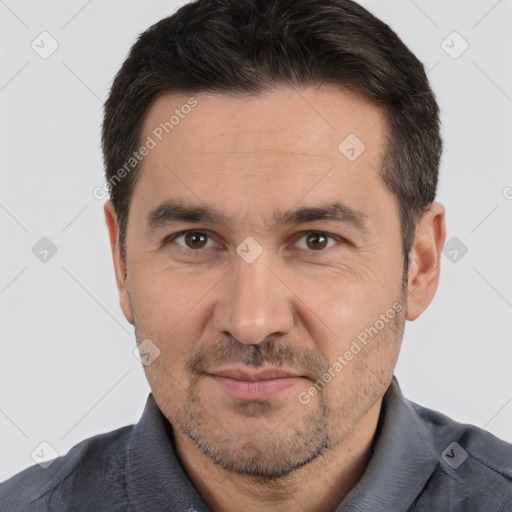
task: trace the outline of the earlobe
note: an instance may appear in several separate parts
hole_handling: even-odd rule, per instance
[[[432,203],[431,207],[421,218],[418,222],[410,255],[406,319],[411,321],[416,319],[430,304],[438,287],[442,250],[446,238],[445,209],[441,203]]]
[[[104,209],[105,221],[109,232],[109,236],[117,286],[118,290],[121,308],[125,317],[129,323],[133,324],[133,316],[131,310],[128,292],[127,263],[123,256],[119,239],[119,227],[117,215],[113,204],[111,200],[105,202]]]

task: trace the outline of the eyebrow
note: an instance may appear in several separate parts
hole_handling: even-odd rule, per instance
[[[338,201],[329,204],[316,206],[303,207],[283,212],[276,210],[271,219],[264,223],[269,232],[281,227],[319,221],[327,221],[332,223],[348,225],[367,233],[369,232],[369,219],[365,214]],[[221,225],[229,229],[233,221],[223,212],[210,206],[187,203],[181,201],[167,200],[150,210],[146,217],[146,225],[149,230],[154,230],[175,223],[183,222]]]

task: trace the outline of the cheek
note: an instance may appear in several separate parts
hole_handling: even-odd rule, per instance
[[[324,339],[322,350],[331,361],[348,349],[352,340],[379,320],[380,316],[390,309],[399,297],[401,274],[397,266],[387,273],[383,272],[380,265],[367,262],[344,268],[333,268],[332,272],[306,277],[297,275],[292,281],[294,294],[300,299],[296,305],[302,308],[304,314],[302,317],[311,335],[320,327],[316,339]]]
[[[201,278],[188,275],[184,276],[173,270],[156,271],[139,272],[132,282],[131,293],[135,309],[135,322],[139,341],[149,338],[158,346],[162,354],[166,355],[166,364],[176,368],[180,365],[183,366],[198,343],[211,310],[208,292],[213,288],[215,283],[206,276]]]
[[[322,319],[329,323],[329,334],[323,341],[321,349],[329,363],[329,370],[321,379],[328,383],[323,394],[324,400],[332,406],[333,410],[337,410],[340,418],[346,418],[347,411],[357,414],[364,412],[369,407],[385,392],[392,376],[397,360],[402,338],[404,320],[398,296],[363,302],[359,307],[359,301],[350,302],[354,297],[347,296],[342,297],[338,307],[325,308]]]
[[[138,268],[136,274],[130,283],[132,292],[137,298],[137,306],[139,310],[158,324],[170,328],[190,314],[195,314],[201,307],[201,300],[215,284],[215,276],[210,272],[188,271],[161,265],[156,261]]]

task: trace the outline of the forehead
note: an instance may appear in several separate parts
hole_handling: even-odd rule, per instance
[[[364,157],[368,161],[381,150],[382,132],[385,127],[385,118],[383,110],[359,95],[349,91],[329,88],[311,89],[296,89],[282,88],[270,93],[259,94],[250,97],[230,94],[200,93],[193,96],[170,94],[163,95],[154,102],[147,113],[143,124],[142,135],[153,135],[167,146],[175,149],[175,154],[186,153],[188,157],[210,157],[237,150],[238,155],[258,154],[259,159],[264,152],[287,151],[302,157],[334,160],[340,155],[339,144],[350,135],[356,136],[365,146]],[[157,151],[151,153],[147,159],[159,155]]]
[[[283,89],[274,92],[245,97],[224,94],[202,93],[193,95],[167,94],[158,98],[148,111],[141,132],[140,143],[152,139],[153,147],[144,158],[133,199],[147,210],[156,204],[171,198],[184,198],[228,211],[233,215],[244,213],[246,217],[249,211],[291,206],[300,201],[306,206],[316,204],[340,199],[360,210],[362,200],[374,194],[388,194],[378,172],[386,142],[386,123],[383,110],[356,94],[345,90],[321,89]],[[373,208],[371,204],[367,208],[371,217]]]

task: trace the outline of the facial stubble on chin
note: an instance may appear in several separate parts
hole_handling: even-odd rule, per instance
[[[321,398],[316,409],[310,408],[302,419],[295,421],[277,436],[276,430],[282,428],[288,418],[281,416],[286,409],[284,403],[276,403],[276,400],[268,401],[249,401],[233,400],[225,414],[231,418],[235,417],[238,427],[223,425],[220,419],[213,417],[200,402],[198,386],[191,384],[187,392],[188,398],[185,408],[184,424],[177,427],[181,433],[187,436],[212,462],[230,472],[251,477],[259,481],[283,477],[320,456],[330,447],[328,424],[330,413],[326,402]],[[271,428],[258,428],[254,422],[264,418],[272,424]],[[244,421],[251,427],[242,427]],[[272,418],[276,418],[276,423],[271,422]]]

